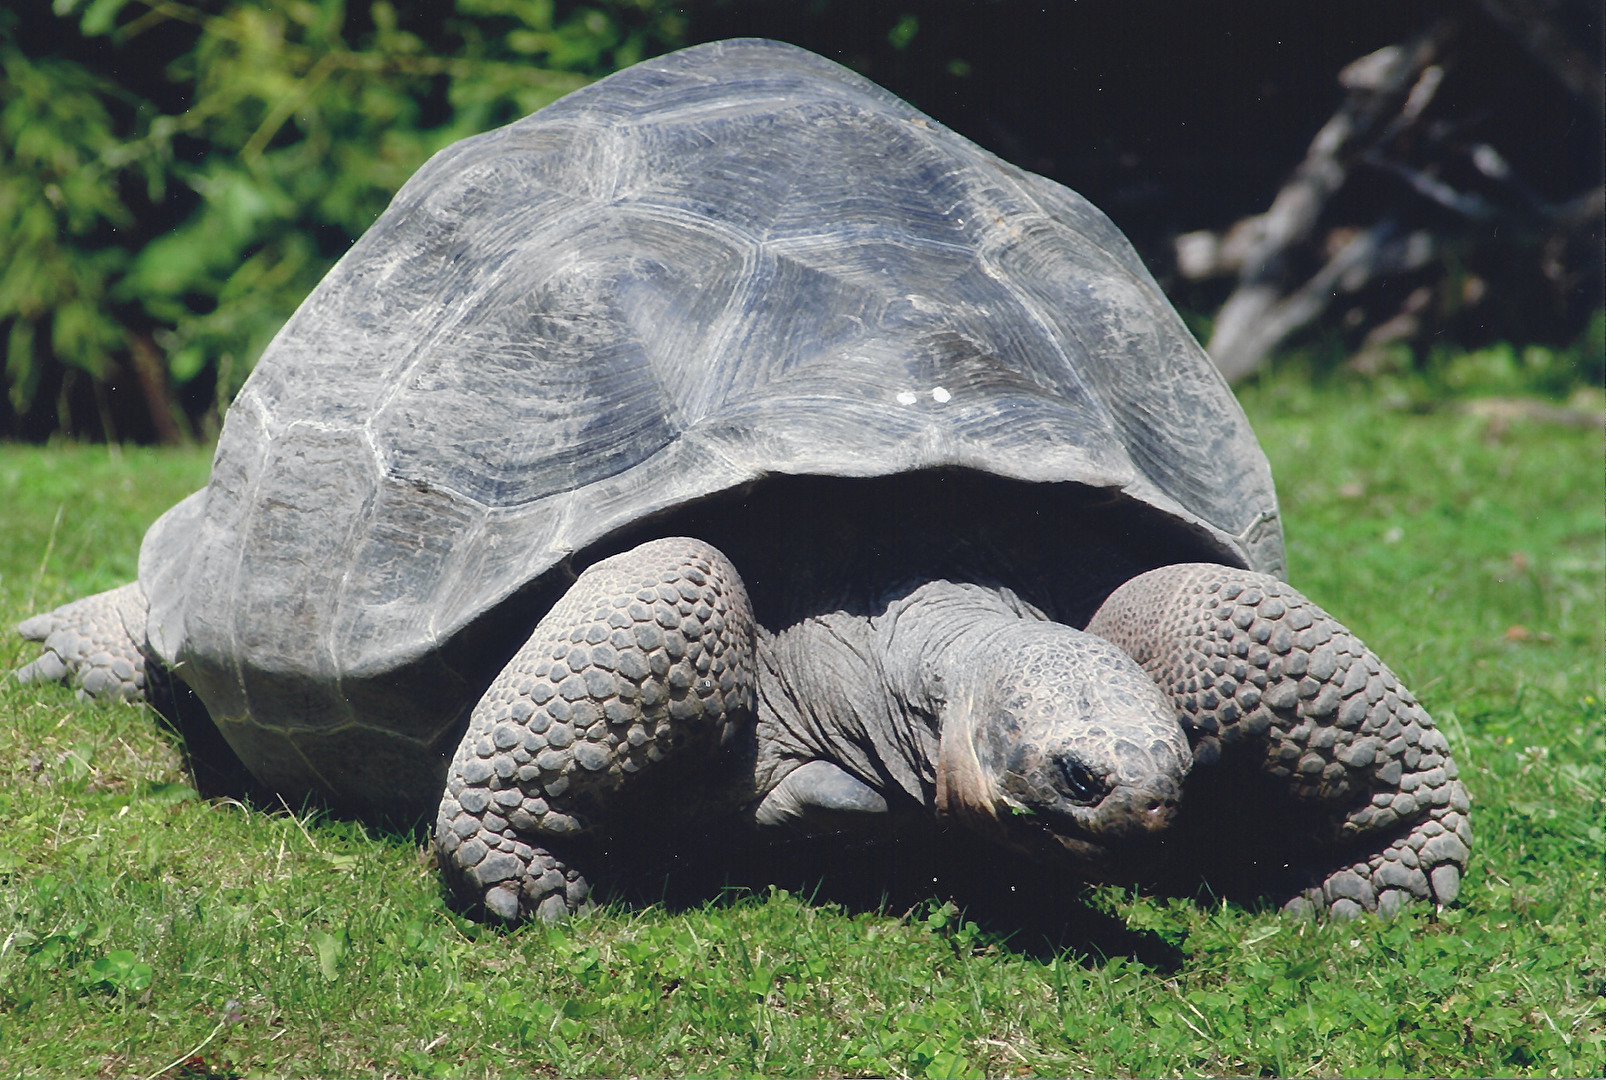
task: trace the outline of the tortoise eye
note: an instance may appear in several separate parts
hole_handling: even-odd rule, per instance
[[[1103,780],[1084,763],[1077,758],[1068,756],[1057,759],[1065,790],[1070,800],[1079,805],[1091,806],[1101,800],[1108,790]]]

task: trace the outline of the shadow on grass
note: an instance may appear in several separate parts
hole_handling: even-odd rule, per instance
[[[742,835],[644,836],[632,843],[613,843],[591,854],[597,899],[635,909],[658,906],[673,913],[736,904],[781,888],[814,904],[835,905],[849,913],[908,917],[933,905],[951,901],[992,942],[1007,951],[1045,961],[1071,953],[1088,967],[1121,955],[1163,972],[1175,971],[1187,960],[1183,949],[1153,932],[1135,930],[1094,906],[1087,887],[1072,875],[1012,855],[954,828],[914,826],[882,841],[836,836],[800,838],[771,843]],[[162,717],[202,798],[233,798],[270,814],[286,810],[276,795],[255,781],[185,686],[159,689]],[[421,845],[429,844],[429,824],[364,822],[371,829]],[[341,821],[349,817],[337,807],[289,807]],[[440,891],[442,905],[457,907],[443,881]],[[494,926],[482,925],[481,932],[498,932]]]
[[[1188,957],[1180,946],[1153,932],[1136,930],[1097,908],[1086,884],[1062,870],[1033,863],[956,829],[917,824],[900,830],[896,837],[871,842],[858,837],[829,836],[789,839],[778,843],[707,835],[689,838],[669,853],[662,844],[610,844],[606,871],[596,882],[598,896],[629,908],[656,905],[672,912],[735,904],[767,895],[771,888],[784,889],[810,903],[836,906],[849,913],[911,918],[949,902],[962,913],[948,922],[973,921],[985,939],[1009,952],[1045,961],[1071,953],[1089,967],[1120,955],[1166,973],[1178,969]]]
[[[901,825],[896,835],[870,841],[856,835],[761,839],[738,829],[667,836],[647,830],[634,839],[609,841],[586,854],[598,900],[638,909],[657,905],[672,913],[740,903],[781,888],[814,904],[834,905],[851,914],[875,913],[903,919],[949,902],[989,940],[1009,952],[1045,961],[1070,954],[1089,967],[1120,955],[1165,973],[1179,969],[1188,957],[1181,944],[1148,930],[1136,930],[1099,908],[1086,884],[1061,868],[1034,863],[957,828],[915,820]],[[152,699],[201,797],[236,799],[270,814],[287,809],[277,795],[254,780],[188,687],[169,676],[151,686]],[[364,822],[369,828],[427,847],[430,823]],[[1207,903],[1212,895],[1196,882],[1172,881],[1164,891],[1172,895],[1197,893]],[[352,817],[337,806],[288,807],[342,820]],[[443,882],[442,903],[456,907]]]

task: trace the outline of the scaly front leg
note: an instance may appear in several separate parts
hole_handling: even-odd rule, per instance
[[[568,859],[576,844],[605,825],[620,789],[668,758],[716,754],[752,716],[755,690],[753,622],[745,590],[733,567],[718,550],[695,539],[672,538],[650,542],[594,565],[581,575],[483,695],[451,764],[435,833],[440,863],[461,899],[508,923],[534,915],[548,921],[564,918],[588,902],[589,884]]]
[[[1284,784],[1298,806],[1321,811],[1330,825],[1318,839],[1323,847],[1300,860],[1317,881],[1286,904],[1290,911],[1321,907],[1340,917],[1367,911],[1391,912],[1412,897],[1447,904],[1455,900],[1471,846],[1467,796],[1444,738],[1428,714],[1382,662],[1342,625],[1295,590],[1270,576],[1209,564],[1184,564],[1160,568],[1128,581],[1108,598],[1087,627],[1130,653],[1170,694],[1203,762],[1219,752],[1256,759],[1262,772]]]

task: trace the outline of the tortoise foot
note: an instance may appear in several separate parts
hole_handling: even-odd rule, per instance
[[[1442,807],[1377,853],[1329,873],[1321,882],[1306,889],[1283,905],[1285,911],[1301,914],[1325,912],[1336,918],[1351,918],[1368,911],[1389,917],[1410,901],[1430,902],[1441,908],[1456,901],[1470,845],[1470,826],[1465,814],[1450,807]]]
[[[44,643],[40,657],[13,672],[19,682],[58,681],[76,686],[79,698],[137,701],[145,699],[145,661],[142,649],[147,603],[138,583],[130,583],[119,588],[82,599],[24,621],[16,629],[26,639]]]
[[[1286,800],[1298,834],[1275,838],[1297,865],[1318,866],[1354,858],[1300,893],[1289,905],[1294,910],[1322,909],[1340,917],[1366,911],[1392,912],[1410,898],[1446,904],[1455,899],[1470,850],[1469,802],[1445,738],[1426,711],[1381,660],[1341,624],[1294,589],[1270,576],[1208,564],[1167,566],[1136,577],[1116,590],[1095,615],[1088,628],[1123,647],[1169,692],[1204,767],[1223,757],[1253,768]]]
[[[488,920],[511,926],[532,918],[548,923],[561,922],[590,907],[590,885],[580,872],[549,850],[482,829],[463,837],[447,858],[447,878],[455,894],[471,908],[477,908]]]
[[[551,843],[566,847],[618,814],[620,790],[670,756],[712,758],[751,716],[755,689],[752,618],[740,579],[721,552],[697,540],[671,538],[647,543],[589,568],[557,603],[481,698],[451,764],[436,826],[436,847],[459,895],[502,920],[558,917],[584,903],[589,888],[547,849]]]
[[[437,851],[449,886],[465,907],[483,914],[489,920],[512,926],[532,917],[548,922],[562,921],[589,905],[590,887],[583,875],[535,839],[521,833],[492,811],[473,813],[448,794],[443,803],[436,834]],[[467,801],[472,808],[476,801],[471,797]]]

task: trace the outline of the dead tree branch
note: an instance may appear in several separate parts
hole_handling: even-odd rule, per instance
[[[1338,76],[1347,98],[1312,141],[1306,155],[1264,213],[1240,221],[1224,233],[1196,232],[1177,237],[1177,268],[1190,280],[1233,275],[1238,282],[1217,315],[1208,350],[1229,381],[1249,375],[1281,344],[1322,317],[1337,297],[1377,285],[1387,291],[1391,275],[1411,275],[1438,260],[1442,309],[1477,301],[1483,284],[1452,268],[1498,236],[1501,245],[1543,252],[1539,267],[1558,289],[1582,279],[1563,256],[1598,235],[1604,195],[1599,184],[1562,199],[1541,194],[1490,142],[1478,140],[1476,130],[1488,117],[1487,111],[1467,112],[1456,95],[1481,74],[1468,68],[1469,15],[1436,21],[1410,41],[1380,49],[1349,64]],[[1549,15],[1562,0],[1481,0],[1483,10],[1600,116],[1601,73]],[[1335,197],[1359,171],[1394,177],[1398,193],[1372,223],[1323,221]],[[1365,334],[1363,352],[1418,331],[1434,294],[1419,275],[1401,282],[1398,313]],[[1346,326],[1357,331],[1368,321],[1359,305],[1346,315]],[[1450,98],[1440,94],[1450,71],[1456,72]]]
[[[1371,148],[1413,123],[1431,101],[1443,76],[1435,63],[1455,29],[1454,23],[1442,19],[1409,43],[1387,47],[1350,64],[1339,77],[1350,92],[1342,106],[1314,138],[1304,160],[1264,214],[1248,223],[1241,242],[1239,285],[1218,314],[1208,350],[1227,379],[1235,380],[1255,370],[1274,347],[1310,319],[1293,320],[1298,313],[1318,314],[1327,305],[1310,294],[1311,287],[1343,272],[1342,266],[1329,276],[1332,262],[1283,306],[1288,287],[1287,251],[1309,237],[1328,200],[1340,189],[1353,165]],[[1364,244],[1348,257],[1352,260],[1365,260]],[[1333,261],[1345,261],[1342,251]]]

